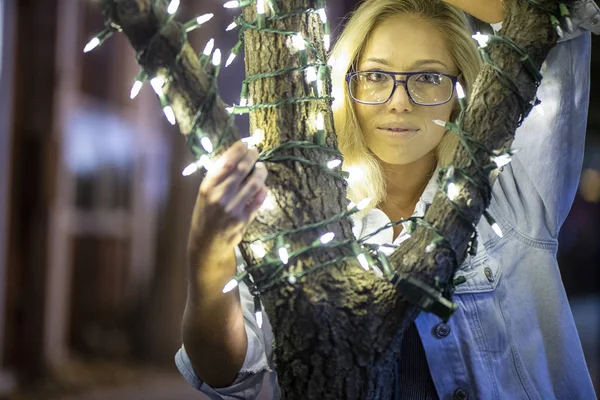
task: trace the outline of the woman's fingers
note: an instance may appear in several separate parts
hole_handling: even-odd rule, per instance
[[[239,141],[231,146],[228,150],[215,161],[203,179],[203,185],[209,188],[217,186],[230,176],[234,174],[239,176],[249,172],[248,166],[252,167],[258,158],[258,153],[256,149],[249,149],[243,142]]]
[[[258,162],[255,166],[254,170],[243,183],[226,209],[226,212],[237,215],[241,217],[247,218],[249,215],[245,212],[247,205],[253,201],[257,193],[262,190],[266,190],[265,183],[268,173],[264,163]]]

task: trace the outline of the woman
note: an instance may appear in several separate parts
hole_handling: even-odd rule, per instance
[[[543,103],[545,117],[534,111],[518,132],[515,145],[520,151],[495,182],[490,209],[504,232],[503,239],[495,235],[485,221],[477,226],[481,241],[476,257],[465,260],[457,274],[466,278],[453,299],[460,307],[447,325],[433,315],[422,313],[406,332],[398,372],[397,398],[420,399],[590,399],[595,397],[556,263],[556,237],[572,201],[580,169],[587,111],[590,36],[579,28],[552,51],[545,68],[543,84],[538,94]],[[433,172],[447,161],[457,143],[454,135],[435,124],[433,120],[451,121],[457,116],[455,85],[458,80],[469,93],[479,67],[479,57],[462,13],[446,3],[453,4],[491,24],[503,20],[502,1],[366,0],[351,17],[334,50],[334,96],[342,100],[334,105],[335,123],[347,170],[358,166],[366,171],[366,179],[351,184],[349,196],[354,201],[371,196],[377,205],[364,218],[355,220],[355,234],[362,237],[392,220],[423,215],[437,188]],[[258,162],[253,173],[246,179],[259,154],[238,143],[226,152],[201,184],[190,233],[191,279],[183,326],[183,346],[176,356],[177,367],[190,383],[213,398],[254,399],[269,368],[272,338],[268,321],[259,329],[254,319],[252,300],[245,285],[225,296],[220,290],[235,272],[236,260],[233,250],[266,196],[266,168]],[[401,226],[372,238],[377,244],[399,243],[407,238]],[[433,95],[421,88],[421,84],[434,80],[439,90]],[[592,2],[585,1],[573,7],[580,10],[599,12]],[[270,374],[269,384],[277,397],[275,373]]]

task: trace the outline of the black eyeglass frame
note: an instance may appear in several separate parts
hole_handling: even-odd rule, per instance
[[[458,77],[453,75],[431,71],[407,72],[392,72],[376,70],[363,70],[359,71],[354,71],[346,74],[347,89],[352,100],[358,103],[368,105],[379,105],[387,103],[391,99],[395,92],[398,85],[402,84],[410,100],[415,104],[423,106],[436,106],[446,104],[451,100],[458,81]],[[432,74],[444,76],[450,78],[452,82],[452,90],[450,96],[446,101],[434,104],[424,104],[414,100],[407,87],[407,83],[411,76],[417,75],[421,75],[423,74]],[[351,86],[351,79],[355,76],[361,73],[365,73],[366,72],[380,73],[391,76],[394,82],[394,85],[390,95],[385,101],[377,102],[367,102],[356,99],[352,94]],[[404,80],[397,79],[395,75],[401,75],[406,76]]]

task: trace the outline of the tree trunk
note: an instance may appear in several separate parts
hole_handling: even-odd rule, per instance
[[[284,230],[291,230],[331,218],[345,211],[348,205],[344,182],[316,167],[293,161],[268,163],[269,175],[268,184],[276,200],[276,210],[262,212],[244,237],[241,248],[254,281],[266,283],[272,274],[284,283],[275,284],[261,295],[274,331],[276,368],[283,397],[290,399],[391,399],[393,367],[398,358],[403,331],[420,311],[403,300],[402,295],[390,282],[362,269],[354,259],[341,261],[300,278],[293,285],[284,278],[289,274],[301,275],[303,271],[337,258],[354,256],[352,252],[342,247],[320,248],[293,259],[286,265],[274,263],[268,267],[251,270],[265,260],[258,259],[248,246],[252,240]],[[170,80],[164,90],[174,107],[182,133],[190,136],[196,110],[206,97],[211,84],[210,74],[201,67],[193,51],[182,38],[180,25],[170,21],[152,41],[165,17],[164,5],[152,9],[152,0],[103,0],[104,13],[121,27],[137,51],[145,50],[138,59],[151,77],[170,68]],[[432,286],[451,279],[456,263],[462,263],[473,229],[490,202],[490,191],[481,191],[467,183],[456,201],[472,224],[462,222],[444,192],[438,192],[425,218],[446,237],[452,250],[441,246],[430,252],[424,251],[434,238],[432,232],[421,227],[390,257],[393,270],[411,275]],[[481,72],[462,124],[463,129],[490,148],[499,149],[511,142],[517,126],[519,113],[514,94],[501,84],[490,67],[486,65]],[[311,121],[320,110],[325,117],[326,143],[330,148],[337,148],[328,99],[254,109],[251,113],[251,132],[260,127],[265,133],[262,151],[289,141],[314,141],[315,129]],[[523,0],[508,1],[503,33],[523,47],[537,65],[541,65],[556,39],[547,15]],[[286,43],[290,36],[248,29],[244,34],[247,76],[299,65],[298,57]],[[308,96],[310,88],[305,82],[304,72],[292,72],[284,75],[255,80],[249,85],[250,103],[255,105]],[[524,98],[533,100],[536,87],[516,54],[496,44],[491,51],[492,58],[515,80]],[[350,221],[346,218],[286,236],[291,251],[307,247],[326,232],[334,232],[336,241],[353,240]],[[317,50],[317,54],[324,59],[318,15],[313,13],[268,22],[269,28],[300,32]],[[230,124],[222,103],[218,99],[201,128],[215,143],[223,131],[228,135],[228,143],[239,137]],[[278,151],[278,155],[301,157],[323,165],[334,157],[324,150],[292,148]],[[482,185],[488,177],[477,175],[473,162],[460,147],[454,158],[454,165],[469,172],[477,184]],[[281,13],[314,7],[312,0],[292,0],[278,3]],[[277,260],[277,245],[266,242],[272,260]],[[254,21],[254,6],[244,9],[245,20]],[[476,158],[483,164],[489,164],[489,155],[477,151]],[[173,61],[183,47],[179,62]],[[309,62],[315,61],[309,52]]]

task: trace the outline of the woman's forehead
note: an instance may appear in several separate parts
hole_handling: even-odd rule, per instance
[[[436,64],[440,67],[448,69],[455,69],[455,67],[444,37],[439,30],[428,21],[418,16],[406,15],[401,15],[389,18],[383,21],[376,26],[369,36],[360,58],[361,65],[367,63],[393,68],[399,71],[407,71],[413,68],[424,66],[424,64]]]

